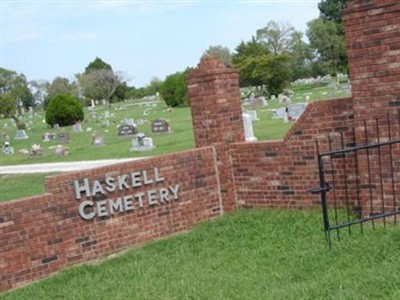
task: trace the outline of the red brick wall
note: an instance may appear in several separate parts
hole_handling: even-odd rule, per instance
[[[234,177],[235,193],[235,199],[237,207],[261,207],[302,208],[319,207],[319,195],[311,195],[308,189],[319,186],[318,170],[315,139],[319,140],[321,151],[328,151],[327,135],[330,134],[334,140],[333,144],[337,146],[338,133],[344,131],[347,142],[351,136],[353,117],[351,98],[347,98],[308,104],[306,110],[287,135],[283,141],[269,141],[253,143],[239,143],[234,145],[230,152]]]
[[[233,143],[245,141],[239,85],[239,75],[238,70],[225,67],[223,63],[219,60],[214,58],[206,57],[201,60],[197,68],[191,72],[188,78],[188,92],[190,99],[190,103],[194,133],[196,147],[213,146],[216,148],[217,158],[217,165],[220,181],[223,205],[224,211],[232,211],[234,206],[233,200],[234,190],[228,153],[230,147]]]
[[[350,75],[354,105],[356,126],[359,127],[361,122],[366,119],[368,123],[373,125],[376,117],[385,118],[386,112],[400,107],[400,2],[396,0],[354,0],[349,3],[343,14],[345,28]],[[361,128],[358,133],[360,142],[363,136]]]
[[[399,114],[395,111],[400,109],[400,2],[396,0],[354,0],[349,3],[347,8],[343,13],[349,61],[349,67],[355,115],[356,141],[358,145],[388,140],[390,131],[391,139],[400,138]],[[363,188],[361,194],[362,201],[365,207],[372,199],[376,207],[375,211],[382,211],[381,199],[386,197],[389,201],[393,196],[393,183],[391,177],[387,175],[392,173],[392,167],[388,161],[390,150],[388,146],[379,150],[383,154],[381,164],[379,164],[378,151],[369,152],[370,158],[366,158],[366,152],[358,156],[360,171],[360,184]],[[399,146],[393,149],[393,156],[399,158]],[[364,121],[367,126],[366,132],[369,138],[365,138]],[[399,178],[400,174],[395,169],[394,177]],[[388,123],[393,124],[389,129]]]
[[[72,264],[101,257],[138,244],[187,230],[199,222],[219,216],[222,210],[217,175],[215,167],[215,152],[213,148],[208,147],[161,157],[138,160],[126,163],[66,174],[48,178],[46,184],[48,194],[7,202],[0,205],[0,291],[15,287],[50,274]],[[112,192],[105,196],[98,194],[91,197],[95,202],[110,198],[115,198],[152,189],[158,189],[179,184],[178,198],[175,202],[171,196],[169,202],[160,203],[150,206],[144,203],[143,208],[138,208],[135,201],[133,211],[119,213],[109,216],[85,220],[78,215],[78,206],[84,199],[76,199],[73,180],[87,178],[91,181],[97,179],[103,182],[106,175],[115,176],[143,170],[147,171],[148,180],[154,179],[154,168],[158,168],[160,177],[163,181],[125,190]]]

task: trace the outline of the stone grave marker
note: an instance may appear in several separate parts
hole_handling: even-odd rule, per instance
[[[257,111],[253,110],[249,110],[244,113],[251,115],[249,116],[251,116],[251,120],[254,121],[258,121],[259,119],[257,116]]]
[[[157,119],[152,121],[151,126],[152,133],[167,133],[171,132],[171,129],[169,125],[165,119]]]
[[[302,114],[305,110],[307,105],[304,103],[295,103],[297,104],[292,104],[288,105],[287,109],[288,119],[289,121],[293,120],[297,120]]]
[[[118,137],[122,137],[120,138],[127,137],[131,137],[137,134],[138,132],[136,128],[132,125],[121,125],[119,126],[118,127]]]
[[[68,134],[69,133],[61,132],[57,134],[57,141],[61,143],[68,143],[70,142],[70,138]]]
[[[42,137],[42,141],[45,142],[49,142],[50,140],[49,135],[51,135],[47,132],[43,134]]]
[[[15,139],[26,139],[30,137],[26,134],[25,130],[21,129],[18,129],[16,132]]]
[[[2,153],[6,155],[10,155],[14,154],[14,150],[13,147],[11,147],[10,143],[7,141],[5,141],[2,147]]]
[[[257,138],[254,136],[252,124],[252,116],[246,113],[245,113],[243,114],[242,114],[244,126],[245,140],[248,141],[257,141]]]
[[[74,132],[80,132],[82,131],[82,127],[80,122],[79,121],[75,122],[75,123],[72,128]]]
[[[285,108],[278,108],[274,110],[273,109],[273,114],[272,118],[275,119],[287,119],[287,113]]]
[[[151,150],[155,147],[153,143],[152,138],[148,137],[146,137],[143,133],[139,133],[136,137],[132,139],[131,144],[131,151],[147,151]]]
[[[92,146],[96,147],[100,147],[105,145],[104,140],[105,139],[101,136],[95,136],[94,138],[93,136],[92,142]]]

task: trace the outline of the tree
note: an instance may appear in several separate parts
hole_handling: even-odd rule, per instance
[[[321,1],[318,5],[318,7],[320,11],[320,17],[325,20],[332,21],[336,23],[341,23],[341,12],[346,6],[349,1],[350,0],[321,0]]]
[[[14,117],[16,114],[16,102],[14,98],[12,97],[10,93],[0,93],[0,114],[4,115],[5,118],[14,118]]]
[[[303,32],[296,32],[292,35],[293,43],[291,53],[291,62],[290,64],[292,72],[292,81],[296,80],[300,78],[304,78],[312,76],[312,52],[309,45],[303,40]]]
[[[85,69],[84,74],[87,74],[95,70],[112,70],[112,69],[111,65],[105,62],[101,59],[97,57],[96,57],[94,61],[90,62],[86,68]]]
[[[66,78],[61,77],[57,77],[50,83],[44,83],[46,84],[47,94],[44,100],[43,104],[45,109],[47,109],[47,107],[51,99],[61,94],[74,96],[78,96],[78,88],[75,82],[70,82],[70,80]]]
[[[70,95],[60,94],[52,98],[48,106],[45,117],[46,123],[52,126],[56,124],[63,126],[73,125],[76,121],[82,121],[84,118],[84,114],[83,107],[81,101]]]
[[[25,75],[21,74],[18,74],[14,71],[1,68],[0,67],[0,94],[9,94],[14,101],[15,105],[20,109],[23,105],[26,109],[30,106],[34,107],[35,103],[33,96],[28,87],[28,84]]]
[[[310,42],[310,47],[316,52],[319,63],[320,63],[328,67],[330,72],[337,77],[338,72],[346,70],[347,62],[346,50],[344,37],[341,31],[340,24],[319,18],[313,20],[308,23],[307,35]]]
[[[291,76],[290,62],[292,58],[287,53],[275,55],[271,53],[267,44],[259,42],[253,37],[251,41],[246,43],[242,42],[236,47],[236,52],[233,56],[233,65],[240,70],[240,86],[255,86],[260,88],[260,94],[264,94],[265,92],[264,86],[270,94],[279,94],[286,86]]]
[[[291,52],[294,43],[293,36],[296,32],[293,27],[289,24],[279,23],[273,22],[275,21],[270,21],[266,27],[256,30],[256,36],[257,40],[261,42],[266,44],[269,50],[273,55]]]
[[[240,75],[239,82],[241,87],[248,86],[260,86],[264,83],[252,75],[254,65],[248,61],[245,63],[248,58],[255,58],[261,56],[265,54],[269,54],[270,52],[268,48],[265,44],[262,44],[255,39],[255,37],[252,37],[251,41],[245,43],[243,41],[235,48],[235,52],[232,57],[232,62],[234,66],[240,70]]]
[[[100,69],[96,70],[93,70],[86,74],[83,74],[80,79],[80,83],[84,90],[84,95],[88,98],[99,100],[105,100],[107,104],[110,104],[110,100],[118,87],[118,86],[122,84],[122,76],[119,74],[107,69]]]
[[[179,106],[188,106],[188,93],[187,89],[186,76],[191,69],[189,68],[182,72],[178,72],[174,74],[168,75],[162,84],[160,88],[160,92],[161,96],[164,100],[168,106],[174,107]]]
[[[122,74],[112,70],[112,66],[97,57],[94,61],[89,63],[85,70],[83,74],[77,76],[80,84],[83,89],[83,93],[86,98],[98,100],[105,100],[108,105],[110,104],[111,100],[119,85],[123,85]],[[119,98],[116,95],[115,99]]]
[[[228,48],[224,46],[219,45],[215,46],[211,46],[203,53],[202,58],[205,57],[211,57],[220,59],[224,64],[225,66],[230,67],[232,64],[232,59],[231,54],[229,48]]]

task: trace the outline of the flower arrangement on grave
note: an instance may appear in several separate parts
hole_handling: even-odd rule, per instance
[[[31,155],[40,155],[42,154],[42,150],[40,145],[38,144],[35,144],[31,145],[31,152],[30,150]]]

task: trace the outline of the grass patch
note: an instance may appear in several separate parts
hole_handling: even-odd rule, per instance
[[[57,174],[58,173],[37,173],[35,174],[6,174],[0,175],[0,203],[6,201],[23,197],[38,195],[45,193],[44,182],[44,177]]]
[[[399,228],[391,227],[385,230],[381,228],[374,230],[365,226],[363,236],[356,229],[351,237],[344,233],[341,242],[335,241],[332,250],[328,250],[322,229],[321,215],[319,211],[313,212],[269,210],[252,210],[234,213],[200,225],[191,232],[148,244],[142,247],[131,250],[123,255],[94,264],[88,264],[63,271],[53,277],[0,296],[1,299],[262,299],[400,299],[400,288],[396,280],[400,275],[400,263],[398,259],[400,248],[400,239]]]

